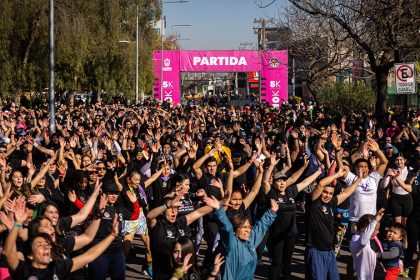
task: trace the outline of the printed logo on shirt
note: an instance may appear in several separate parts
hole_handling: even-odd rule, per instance
[[[165,188],[167,187],[167,182],[162,182],[162,187]]]
[[[31,276],[27,279],[30,280],[37,280],[39,279],[35,276]]]
[[[362,183],[358,186],[365,192],[369,192],[373,190],[374,189],[370,188],[370,186],[368,182],[363,182],[365,183]]]
[[[106,210],[103,215],[103,218],[106,219],[110,219],[110,215]]]
[[[199,279],[197,275],[193,273],[193,275],[192,273],[189,277],[190,280],[195,280]]]
[[[53,276],[53,280],[59,280],[58,276],[55,274]]]
[[[180,234],[180,236],[184,236],[185,234],[184,230],[180,229],[178,230]]]
[[[280,197],[277,202],[279,203],[283,203],[284,199],[283,201],[283,198]]]
[[[328,215],[329,213],[328,212],[328,208],[326,206],[322,206],[322,210],[321,210],[324,214]]]
[[[171,238],[171,239],[175,238],[172,231],[168,230],[167,231],[167,238]]]

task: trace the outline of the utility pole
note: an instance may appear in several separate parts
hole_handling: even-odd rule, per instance
[[[137,4],[136,15],[136,60],[135,79],[135,105],[138,105],[139,99],[139,17],[138,6]],[[142,103],[143,101],[143,95],[142,97]]]
[[[266,50],[266,24],[272,22],[272,19],[269,19],[262,18],[258,19],[254,19],[254,23],[261,24],[261,27],[254,27],[254,33],[259,35],[260,40],[259,45],[259,49]]]
[[[56,128],[55,117],[55,60],[54,53],[55,55],[54,32],[54,0],[50,0],[49,3],[49,70],[50,74],[49,81],[49,116],[50,126],[49,124],[50,134],[55,133]]]

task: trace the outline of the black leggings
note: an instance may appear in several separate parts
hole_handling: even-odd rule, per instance
[[[281,235],[277,235],[273,237],[271,233],[268,242],[268,246],[269,252],[272,258],[272,263],[270,268],[269,277],[270,280],[291,279],[291,263],[294,249],[295,245],[295,235],[287,236],[287,233]]]
[[[218,227],[217,223],[208,220],[204,218],[203,222],[204,232],[204,240],[206,241],[207,245],[207,250],[206,250],[203,262],[203,267],[211,268],[213,265],[214,261],[213,248],[215,239],[218,232]]]
[[[407,238],[408,246],[404,255],[404,268],[409,268],[412,262],[413,256],[417,249],[417,245],[420,239],[420,222],[419,217],[409,216],[406,224]]]

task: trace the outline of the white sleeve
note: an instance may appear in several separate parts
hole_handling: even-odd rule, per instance
[[[370,241],[371,236],[374,231],[376,227],[377,222],[373,219],[368,226],[366,228],[363,233],[362,232],[359,236],[355,235],[353,236],[351,241],[350,244],[350,249],[353,254],[357,253],[358,252],[364,248]]]
[[[343,181],[346,185],[347,186],[351,185],[354,182],[356,175],[350,171],[349,172],[347,176]]]
[[[376,182],[376,184],[378,184],[380,180],[381,180],[383,176],[382,176],[376,171],[374,171],[370,173],[369,176],[373,178]]]

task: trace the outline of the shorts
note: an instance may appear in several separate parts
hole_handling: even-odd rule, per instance
[[[402,195],[394,194],[394,192],[391,196],[391,204],[390,202],[392,216],[395,217],[400,217],[400,216],[404,217],[408,217],[412,211],[413,209],[413,202],[411,194]]]
[[[147,221],[143,211],[141,211],[138,219],[136,220],[124,220],[122,234],[124,235],[134,233],[140,235],[144,235],[148,234]]]

